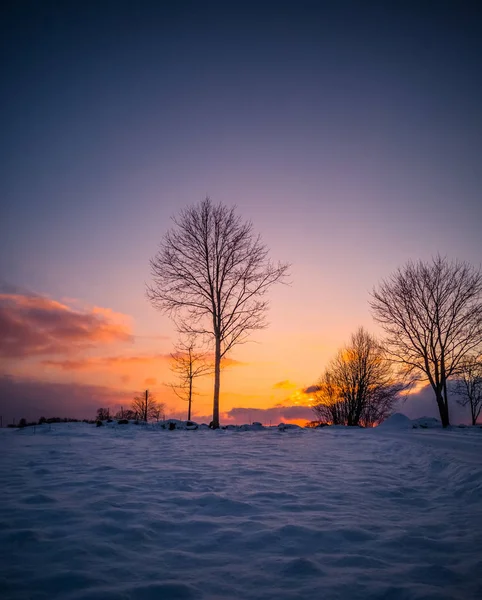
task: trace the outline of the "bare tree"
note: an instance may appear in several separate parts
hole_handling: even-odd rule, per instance
[[[169,385],[177,396],[184,401],[188,401],[188,413],[187,420],[190,421],[192,414],[192,399],[195,392],[194,385],[195,380],[199,377],[214,373],[213,363],[207,352],[203,351],[196,346],[196,342],[194,336],[190,336],[186,339],[180,340],[171,354],[171,370],[177,377],[178,383]]]
[[[325,423],[335,425],[345,424],[344,414],[342,400],[339,390],[335,383],[333,375],[333,370],[327,368],[321,377],[317,385],[317,389],[314,393],[314,397],[316,402],[312,407],[317,419],[320,423]]]
[[[443,427],[450,425],[448,405],[447,380],[457,375],[466,357],[482,343],[482,273],[465,262],[448,262],[446,258],[437,255],[430,263],[418,262],[409,262],[380,284],[372,293],[371,306],[375,317],[387,334],[387,343],[392,360],[398,363],[409,374],[420,379],[427,379],[434,390]]]
[[[137,412],[131,409],[124,409],[122,406],[121,408],[115,415],[115,419],[120,420],[133,420],[137,418]]]
[[[371,427],[387,418],[391,414],[393,407],[405,385],[395,379],[390,361],[386,357],[384,349],[376,339],[361,327],[351,338],[350,344],[341,349],[330,363],[319,381],[315,395],[317,404],[312,408],[319,420],[336,424]]]
[[[97,409],[96,419],[101,421],[110,419],[110,409],[108,408],[103,408],[103,407]]]
[[[219,427],[220,368],[222,358],[237,344],[245,342],[251,332],[266,327],[265,315],[268,307],[266,293],[272,285],[284,279],[288,270],[288,264],[281,263],[273,264],[268,257],[268,250],[259,236],[254,235],[252,223],[242,221],[234,209],[221,204],[215,205],[207,198],[200,203],[183,210],[178,217],[173,219],[174,225],[164,236],[158,252],[151,261],[152,284],[147,289],[147,295],[154,306],[174,319],[180,332],[185,334],[207,336],[214,341],[214,390],[212,427]]]
[[[470,356],[464,362],[458,374],[454,389],[454,393],[460,397],[456,400],[461,406],[465,406],[469,405],[471,413],[471,417],[472,425],[476,425],[477,421],[482,409],[482,357]]]
[[[143,394],[135,396],[132,405],[132,409],[135,413],[138,419],[147,422],[152,419],[159,419],[159,415],[164,409],[164,404],[156,401],[153,395],[148,389]]]

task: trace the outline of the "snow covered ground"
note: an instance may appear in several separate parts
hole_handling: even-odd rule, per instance
[[[5,599],[97,599],[101,600],[278,599],[473,599],[482,597],[482,429],[447,430],[382,427],[373,430],[328,428],[312,430],[218,431],[170,431],[132,426],[98,427],[79,423],[0,431],[0,598]]]

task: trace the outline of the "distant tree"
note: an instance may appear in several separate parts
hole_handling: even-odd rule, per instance
[[[196,346],[196,340],[192,335],[186,339],[180,340],[171,355],[171,370],[177,377],[177,383],[169,385],[181,400],[188,402],[188,411],[187,420],[190,421],[192,414],[192,400],[195,392],[194,383],[197,378],[214,372],[213,364],[207,352],[203,351]]]
[[[136,415],[137,419],[143,421],[147,422],[154,419],[159,418],[159,414],[164,410],[164,404],[156,401],[154,396],[148,389],[142,394],[135,396],[132,405],[132,409]]]
[[[115,418],[118,420],[122,419],[131,420],[135,420],[137,417],[137,412],[131,409],[124,409],[122,406],[121,409],[115,414]]]
[[[18,425],[19,428],[23,428],[27,426],[27,422],[25,418],[21,418]]]
[[[450,425],[448,403],[447,381],[459,372],[466,357],[482,344],[482,273],[465,262],[448,262],[446,258],[437,255],[430,263],[418,262],[409,262],[380,284],[372,293],[371,306],[376,320],[381,324],[387,335],[386,343],[392,360],[399,364],[411,376],[428,380],[434,391],[443,427]]]
[[[110,409],[108,408],[98,408],[96,416],[96,420],[101,420],[99,421],[108,420],[110,417]]]
[[[376,339],[361,327],[351,338],[351,342],[339,351],[335,357],[329,364],[319,381],[314,396],[316,404],[312,407],[318,421],[351,426],[361,425],[370,427],[384,420],[392,413],[394,404],[405,386],[395,379],[390,362],[386,357],[384,349]]]
[[[207,198],[199,204],[181,211],[179,218],[173,218],[174,226],[166,234],[155,257],[151,261],[152,285],[147,288],[147,294],[153,306],[173,317],[180,332],[184,334],[206,336],[214,341],[214,390],[212,427],[219,428],[219,403],[221,360],[237,344],[245,342],[251,332],[266,327],[265,316],[268,306],[265,296],[271,286],[285,278],[289,264],[273,264],[268,257],[268,250],[259,237],[254,235],[252,223],[242,221],[233,209],[221,204],[215,205]]]
[[[456,380],[454,388],[454,393],[459,396],[457,402],[464,407],[468,405],[470,408],[472,425],[476,425],[477,421],[482,409],[482,357],[470,356],[463,363]]]

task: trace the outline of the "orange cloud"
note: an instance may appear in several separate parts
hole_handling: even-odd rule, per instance
[[[2,333],[0,340],[0,356],[7,358],[25,358],[30,356],[67,354],[90,347],[95,344],[106,344],[119,341],[126,342],[134,341],[126,317],[107,309],[75,310],[66,305],[46,297],[26,294],[4,294],[0,295],[0,329]]]
[[[108,369],[118,367],[126,368],[138,365],[148,364],[157,361],[167,361],[171,358],[169,354],[152,354],[150,355],[145,355],[93,357],[86,357],[73,360],[69,359],[63,360],[46,360],[42,361],[42,365],[58,368],[65,371],[88,370],[93,370]]]
[[[221,366],[222,368],[231,367],[242,366],[246,366],[250,363],[248,363],[241,361],[228,357],[223,357],[221,361]],[[213,360],[214,362],[214,358],[213,356]]]
[[[144,382],[146,386],[147,385],[156,385],[157,383],[157,379],[155,378],[146,378]]]
[[[273,389],[292,389],[297,387],[297,385],[291,381],[289,380],[284,380],[279,382],[278,382],[273,385]]]

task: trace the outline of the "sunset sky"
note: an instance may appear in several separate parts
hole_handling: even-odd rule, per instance
[[[171,380],[168,358],[177,337],[170,320],[153,310],[145,296],[150,260],[176,212],[209,196],[238,210],[262,236],[274,259],[291,262],[291,284],[272,289],[268,328],[234,350],[221,382],[221,422],[274,421],[311,418],[305,389],[315,383],[330,357],[360,325],[379,334],[368,307],[369,292],[377,282],[410,259],[428,259],[438,252],[479,266],[482,256],[482,21],[478,2],[223,2],[64,2],[8,0],[1,9],[2,62],[0,264],[0,414],[6,419],[55,415],[92,417],[97,407],[127,405],[134,393],[148,387],[167,403],[169,416],[185,415],[186,408],[165,385]],[[195,420],[210,417],[213,381],[206,378],[193,407]]]

